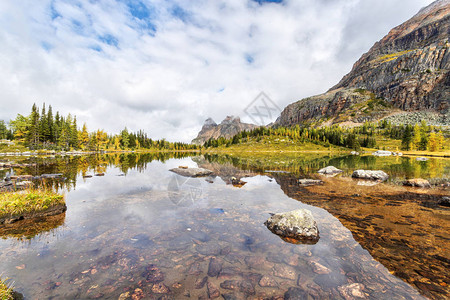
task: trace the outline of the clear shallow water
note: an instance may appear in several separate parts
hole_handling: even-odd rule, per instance
[[[63,216],[42,224],[52,225],[29,240],[5,236],[0,242],[0,270],[15,281],[16,290],[23,293],[27,299],[114,298],[127,295],[136,298],[157,299],[163,296],[169,299],[200,298],[219,294],[237,299],[252,299],[282,297],[287,293],[318,299],[343,299],[352,293],[374,299],[417,299],[422,298],[415,289],[392,274],[356,242],[351,233],[340,221],[324,209],[309,205],[287,196],[280,185],[285,186],[278,178],[252,174],[242,180],[248,181],[241,189],[225,183],[227,176],[194,179],[189,181],[167,170],[180,165],[197,166],[191,158],[150,162],[131,169],[104,163],[101,170],[106,172],[106,176],[83,179],[79,171],[67,176],[72,186],[66,195],[67,211]],[[319,226],[321,238],[316,245],[295,245],[287,243],[271,233],[263,224],[271,212],[279,212],[305,207],[311,210]],[[42,167],[40,172],[57,170],[58,166]],[[230,175],[239,171],[228,166]],[[94,173],[87,164],[84,172]],[[188,199],[181,203],[176,199]],[[208,283],[202,285],[205,276]]]

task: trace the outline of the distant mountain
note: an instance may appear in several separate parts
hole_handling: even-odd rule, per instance
[[[250,130],[259,126],[240,122],[240,117],[228,116],[218,125],[216,124],[213,119],[209,118],[206,120],[201,130],[196,138],[192,140],[193,145],[194,144],[202,145],[211,138],[216,138],[222,137],[229,138],[237,134],[242,131],[246,130]]]
[[[449,123],[450,107],[450,53],[449,49],[450,23],[450,0],[439,0],[422,9],[411,19],[393,29],[382,39],[374,44],[372,48],[355,63],[350,73],[344,76],[341,81],[326,93],[316,96],[304,99],[289,105],[283,111],[274,125],[289,126],[305,122],[315,122],[319,124],[350,123],[361,123],[365,121],[377,120],[397,112],[405,111],[409,112],[426,110],[446,116],[442,119]]]

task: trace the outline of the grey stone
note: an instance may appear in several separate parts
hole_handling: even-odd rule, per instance
[[[169,170],[179,175],[187,177],[196,177],[207,176],[213,173],[212,172],[212,171],[202,168],[186,168],[188,169],[182,168],[174,168]]]
[[[299,185],[304,186],[316,185],[323,184],[323,181],[322,180],[308,179],[299,179]]]
[[[328,166],[324,168],[323,168],[318,171],[318,173],[322,174],[329,175],[337,174],[343,172],[342,170],[335,168],[337,167],[332,166]]]
[[[392,155],[392,152],[391,151],[379,150],[378,150],[374,152],[373,151],[372,155],[377,156],[388,156]]]
[[[372,180],[386,181],[389,177],[384,171],[380,170],[355,170],[352,175],[353,178],[365,179]]]
[[[430,160],[428,158],[424,157],[418,157],[417,156],[416,161],[425,161]]]
[[[278,213],[271,216],[265,223],[265,224],[269,230],[278,235],[284,237],[292,238],[303,241],[308,241],[316,242],[319,238],[319,231],[316,223],[312,215],[311,211],[304,209],[299,209],[293,211],[282,213]]]
[[[431,186],[428,180],[426,180],[421,178],[417,178],[415,179],[410,179],[403,182],[403,185],[408,186],[426,188],[430,188]]]

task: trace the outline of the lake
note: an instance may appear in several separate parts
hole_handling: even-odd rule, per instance
[[[14,281],[15,289],[29,299],[205,299],[212,298],[241,299],[420,299],[424,297],[444,299],[450,295],[449,234],[449,209],[436,204],[437,200],[450,193],[446,184],[450,175],[450,159],[431,159],[419,162],[415,158],[359,156],[331,157],[320,155],[291,157],[268,163],[224,156],[161,153],[157,154],[121,154],[68,157],[24,158],[37,164],[31,167],[0,170],[1,177],[10,173],[38,175],[45,173],[62,173],[64,178],[35,181],[65,193],[67,206],[65,214],[32,221],[21,221],[0,231],[0,273]],[[319,227],[320,239],[316,244],[294,244],[285,241],[268,230],[264,224],[271,214],[299,208],[310,209]],[[359,168],[384,170],[391,176],[387,183],[374,185],[350,178],[351,171]],[[204,167],[214,171],[215,176],[188,178],[174,174],[168,170],[177,166]],[[404,178],[427,178],[436,186],[431,189],[406,188],[399,184]],[[343,174],[330,178],[318,177],[317,169],[332,164],[343,170]],[[305,187],[297,185],[298,178],[322,178],[324,185]],[[231,184],[232,176],[242,180],[240,185]],[[101,173],[105,176],[86,177]]]

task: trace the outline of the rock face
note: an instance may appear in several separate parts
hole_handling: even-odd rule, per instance
[[[282,213],[275,214],[268,219],[265,224],[269,230],[278,235],[282,237],[291,238],[302,241],[307,242],[317,242],[319,238],[319,231],[316,223],[310,211],[305,209],[298,209],[290,212]]]
[[[390,177],[384,171],[378,170],[355,170],[352,175],[353,178],[357,178],[361,179],[372,180],[384,181],[388,179]]]
[[[197,177],[206,176],[212,174],[212,171],[202,168],[174,168],[169,170],[179,175],[187,177]]]
[[[448,121],[450,114],[450,53],[449,49],[450,17],[450,0],[439,0],[424,8],[411,19],[391,30],[383,39],[379,41],[355,63],[350,73],[343,77],[341,81],[324,94],[301,100],[286,107],[277,121],[275,125],[288,126],[304,122],[322,120],[326,118],[331,118],[331,123],[338,123],[348,121],[359,123],[366,121],[379,119],[396,110],[411,111],[428,110],[442,114]]]
[[[218,126],[210,117],[206,120],[201,130],[196,138],[192,140],[193,144],[203,145],[207,141],[212,138],[216,139],[220,137],[230,138],[244,130],[251,130],[258,127],[257,125],[249,124],[241,122],[239,117],[227,116]]]

